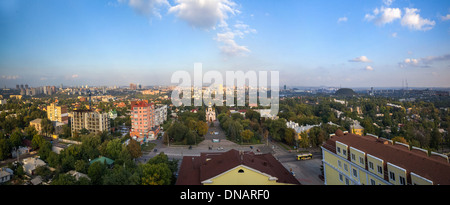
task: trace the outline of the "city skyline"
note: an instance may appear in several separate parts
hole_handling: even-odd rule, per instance
[[[450,1],[384,0],[362,1],[257,1],[219,0],[201,1],[179,0],[144,0],[54,1],[50,0],[36,1],[5,0],[0,2],[0,24],[4,32],[0,33],[0,67],[1,87],[15,88],[16,84],[27,84],[33,87],[62,84],[66,86],[87,85],[101,86],[128,85],[132,83],[144,85],[171,85],[170,78],[175,71],[182,70],[192,73],[196,62],[203,62],[203,71],[216,70],[221,72],[243,70],[269,71],[274,70],[280,72],[280,85],[297,86],[376,87],[402,87],[405,79],[411,87],[450,87]]]

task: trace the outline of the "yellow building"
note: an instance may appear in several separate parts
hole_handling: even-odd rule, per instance
[[[39,119],[35,119],[31,121],[30,122],[30,126],[34,126],[36,130],[40,134],[42,133],[42,129],[41,124],[42,119],[38,118]]]
[[[234,150],[228,150],[230,151],[219,153],[203,153],[198,157],[187,156],[183,158],[176,184],[179,185],[298,185],[300,184],[297,179],[270,154],[260,154],[256,155],[252,152],[245,152]]]
[[[394,144],[389,140],[372,135],[368,136],[361,136],[349,133],[343,133],[340,129],[323,144],[322,149],[325,181],[325,185],[430,185],[445,184],[450,185],[450,165],[448,156],[438,154],[433,152],[429,154],[424,150],[404,144],[398,142]]]
[[[15,98],[20,100],[21,98],[22,100],[22,95],[11,95],[8,97],[13,98]]]
[[[356,134],[362,136],[364,135],[364,127],[361,126],[359,122],[355,120],[351,126],[350,127],[351,133]]]
[[[68,124],[68,114],[67,107],[65,106],[59,106],[55,103],[51,103],[48,107],[47,105],[47,116],[49,120]]]

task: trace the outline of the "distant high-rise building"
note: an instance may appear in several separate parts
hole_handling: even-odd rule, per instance
[[[136,90],[137,88],[136,84],[130,83],[130,90]]]
[[[16,85],[16,89],[19,90],[20,88],[20,86],[18,85]]]
[[[25,87],[25,89],[28,89],[28,84],[26,84]]]

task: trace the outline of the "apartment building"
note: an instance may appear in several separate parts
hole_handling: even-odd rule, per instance
[[[154,104],[150,103],[146,100],[142,100],[144,101],[132,101],[131,104],[131,122],[132,126],[131,133],[130,132],[131,137],[136,137],[141,139],[145,139],[149,137],[150,132],[155,125],[155,111]]]
[[[47,118],[51,120],[52,121],[56,121],[58,122],[67,124],[68,122],[68,110],[66,106],[59,106],[55,103],[51,103],[48,107],[47,105]]]
[[[448,156],[425,150],[372,135],[362,136],[350,133],[344,133],[338,129],[335,134],[323,144],[322,148],[325,184],[330,185],[431,185],[450,185],[450,165]]]
[[[155,126],[159,126],[164,123],[167,119],[167,105],[163,105],[161,106],[157,106],[159,107],[155,108]]]
[[[100,113],[89,110],[74,110],[72,113],[71,127],[72,131],[72,137],[75,132],[80,132],[80,130],[84,128],[88,130],[90,133],[99,134],[102,132],[111,130],[110,129],[110,122],[108,113]]]

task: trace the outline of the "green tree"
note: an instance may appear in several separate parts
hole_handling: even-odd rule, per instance
[[[437,128],[434,128],[431,133],[430,144],[430,148],[437,149],[439,148],[439,146],[443,140],[442,139],[442,135]]]
[[[139,142],[136,141],[132,139],[129,141],[129,145],[128,143],[127,148],[129,152],[131,157],[133,158],[137,158],[141,156],[142,156],[141,146],[140,146]]]
[[[196,130],[199,136],[205,136],[203,135],[207,134],[208,130],[208,124],[206,122],[202,121],[197,121],[196,126]],[[212,122],[211,124],[213,124]]]
[[[38,134],[38,133],[34,126],[29,126],[24,129],[25,135],[26,138],[30,140],[32,140],[33,137]]]
[[[49,134],[52,134],[55,130],[53,126],[53,124],[49,119],[45,118],[41,120],[41,124],[42,132],[45,133],[45,136],[49,136]]]
[[[254,135],[254,133],[250,130],[247,129],[243,131],[242,130],[241,135],[243,140],[249,142],[252,138]]]
[[[171,183],[172,174],[167,164],[163,163],[153,164],[149,164],[148,163],[140,165],[142,171],[141,180],[141,184],[144,185],[170,185]]]
[[[38,134],[37,134],[35,135],[34,135],[31,142],[32,148],[34,150],[40,149],[39,148],[40,144],[45,141],[44,137]]]
[[[239,139],[241,135],[242,129],[243,131],[243,126],[238,122],[240,121],[228,120],[230,121],[228,127],[228,133],[227,131],[228,136],[231,141],[241,141],[241,139]]]
[[[44,140],[39,146],[39,150],[38,153],[41,159],[45,161],[47,161],[47,157],[48,157],[51,152],[52,154],[52,144],[48,141]]]
[[[52,180],[51,185],[75,185],[76,183],[76,179],[75,177],[68,174],[60,174]]]
[[[4,138],[0,138],[0,160],[4,160],[5,159],[9,156],[10,152],[10,146],[8,140]]]
[[[295,130],[291,128],[287,128],[286,130],[285,128],[284,141],[289,145],[293,145],[295,141],[295,138],[296,134]]]
[[[16,128],[11,135],[9,139],[9,142],[12,147],[16,147],[17,148],[22,145],[23,135],[19,128]]]
[[[88,169],[88,175],[94,185],[100,185],[103,183],[102,178],[104,174],[106,171],[106,164],[105,164],[98,161],[91,164]]]
[[[106,185],[138,185],[140,184],[140,180],[139,173],[137,172],[132,173],[131,171],[126,168],[122,166],[117,166],[112,169],[113,170],[108,170],[106,174],[103,177],[103,184]]]
[[[114,139],[108,142],[106,149],[107,156],[114,160],[118,158],[120,153],[122,150],[122,144],[121,140],[117,138],[118,139]]]
[[[74,165],[75,170],[78,172],[83,173],[87,173],[87,163],[83,160],[77,160]]]

